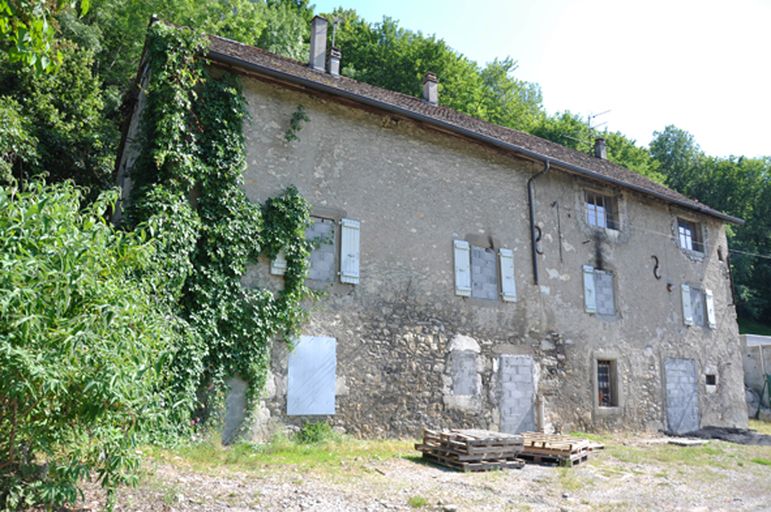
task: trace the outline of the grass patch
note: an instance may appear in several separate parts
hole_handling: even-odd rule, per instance
[[[320,469],[333,472],[348,469],[361,469],[368,463],[398,458],[404,458],[414,454],[411,440],[362,440],[346,438],[338,435],[334,439],[311,443],[302,442],[282,436],[275,437],[270,443],[262,445],[247,443],[239,443],[224,447],[216,436],[203,441],[170,450],[152,447],[146,449],[153,458],[177,464],[182,463],[199,471],[217,470],[223,467],[237,471],[263,471],[274,466],[286,465],[295,466],[299,469]]]
[[[756,431],[761,434],[771,435],[771,422],[764,421],[751,419],[749,421],[749,428]]]
[[[558,473],[558,478],[561,488],[566,491],[574,492],[585,486],[578,477],[574,468],[570,467],[558,467],[559,475]]]
[[[589,433],[576,431],[574,432],[570,432],[568,435],[573,438],[584,439],[604,444],[606,444],[612,440],[612,436],[608,435],[593,433]]]
[[[771,466],[771,460],[759,457],[751,458],[751,462],[762,465],[767,466]]]
[[[417,496],[412,496],[407,500],[407,504],[412,508],[421,508],[427,506],[428,500],[424,497],[415,495]]]

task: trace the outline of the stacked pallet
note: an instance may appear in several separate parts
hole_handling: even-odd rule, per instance
[[[526,432],[521,434],[523,439],[523,450],[519,457],[525,460],[543,464],[568,465],[572,466],[587,461],[591,452],[603,448],[603,445],[584,439],[577,439],[562,435],[556,435],[533,432]]]
[[[525,462],[517,457],[522,450],[522,436],[482,430],[475,430],[469,429],[461,430],[439,431],[424,429],[423,436],[423,442],[415,445],[416,449],[422,452],[423,458],[432,462],[466,472],[471,471],[486,471],[500,469],[522,468]]]

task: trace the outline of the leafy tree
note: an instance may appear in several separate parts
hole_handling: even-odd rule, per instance
[[[69,183],[49,187],[34,182],[24,191],[0,187],[0,398],[0,509],[17,509],[39,504],[51,508],[74,502],[78,497],[78,482],[93,476],[108,490],[131,479],[138,462],[137,436],[166,422],[170,410],[175,399],[166,391],[167,366],[181,337],[173,318],[153,299],[154,280],[141,277],[151,261],[154,245],[135,234],[117,231],[104,219],[104,211],[118,195],[111,192],[83,210],[80,193]]]
[[[672,125],[668,125],[662,132],[654,132],[654,138],[650,144],[650,152],[652,157],[660,163],[660,170],[666,177],[666,182],[668,186],[687,194],[689,185],[697,177],[699,161],[702,157],[702,152],[691,134]]]
[[[37,160],[37,154],[36,149],[37,141],[30,133],[30,127],[28,121],[22,117],[20,106],[14,99],[4,96],[0,96],[0,186],[10,184],[14,178],[14,166],[23,169],[26,164],[34,164]]]
[[[55,14],[68,7],[75,7],[78,2],[62,0],[0,0],[0,50],[6,54],[9,61],[13,63],[19,62],[38,71],[49,71],[56,63],[61,64],[61,54],[57,51],[55,43],[56,25],[54,18]],[[89,0],[80,0],[80,10],[83,15],[89,10]]]

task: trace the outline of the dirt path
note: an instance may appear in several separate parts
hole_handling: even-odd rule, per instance
[[[300,465],[265,465],[236,470],[218,465],[194,469],[183,459],[151,462],[139,488],[120,490],[117,511],[358,511],[433,510],[444,511],[553,510],[771,510],[771,447],[746,447],[718,441],[695,447],[679,447],[649,441],[611,444],[587,463],[571,468],[563,468],[528,465],[523,469],[483,473],[460,473],[425,464],[416,458],[400,456],[383,460],[343,459],[334,466],[304,468]],[[92,489],[84,505],[86,509],[98,509],[99,494]]]

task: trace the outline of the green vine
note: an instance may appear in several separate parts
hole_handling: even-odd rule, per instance
[[[285,141],[288,142],[299,140],[298,134],[302,127],[302,122],[309,122],[310,118],[305,111],[304,106],[300,104],[290,118],[290,122],[289,126],[285,132]]]
[[[206,39],[188,29],[156,23],[150,27],[147,51],[149,79],[141,123],[141,152],[131,172],[135,184],[127,214],[132,226],[146,225],[159,243],[155,266],[161,293],[192,331],[186,346],[178,348],[173,364],[171,387],[191,411],[203,389],[210,398],[203,410],[212,410],[211,396],[221,395],[225,378],[238,375],[248,383],[248,398],[251,406],[262,390],[269,361],[271,341],[278,336],[288,340],[295,336],[307,315],[301,303],[313,293],[305,286],[311,244],[304,239],[310,216],[310,206],[293,186],[261,207],[249,201],[242,187],[242,175],[246,166],[243,127],[247,109],[236,78],[228,73],[214,79],[201,56],[205,54]],[[240,284],[248,263],[256,261],[261,254],[273,257],[282,250],[288,263],[283,290],[275,294],[267,289],[247,289]]]

